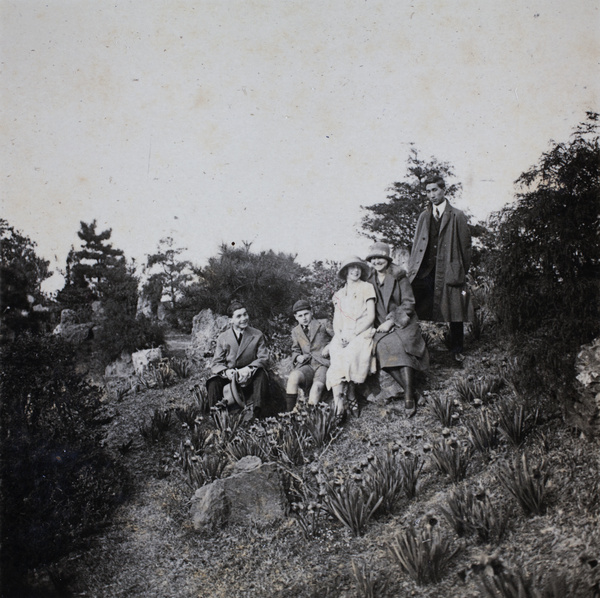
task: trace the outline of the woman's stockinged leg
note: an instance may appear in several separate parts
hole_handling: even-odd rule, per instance
[[[346,389],[347,383],[343,382],[332,388],[334,404],[334,408],[337,415],[342,415],[345,413],[346,405],[345,397],[346,393]]]

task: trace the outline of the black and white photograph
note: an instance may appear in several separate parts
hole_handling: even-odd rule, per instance
[[[593,0],[454,0],[0,0],[0,203],[0,598],[600,598],[600,5]]]

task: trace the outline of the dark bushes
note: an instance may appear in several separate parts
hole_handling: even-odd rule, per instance
[[[89,386],[75,373],[72,349],[58,338],[24,335],[9,345],[2,347],[0,356],[4,367],[0,379],[2,429],[0,439],[1,452],[0,471],[2,483],[2,551],[1,556],[3,595],[25,595],[22,579],[28,568],[49,563],[75,548],[85,537],[107,521],[117,502],[122,499],[126,482],[124,472],[100,447],[95,423],[99,418],[98,392]]]

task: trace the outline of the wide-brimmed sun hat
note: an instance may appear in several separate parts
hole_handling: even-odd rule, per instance
[[[338,271],[338,275],[341,279],[346,280],[346,273],[348,267],[354,265],[360,267],[361,271],[361,280],[366,280],[370,272],[370,266],[358,256],[350,256],[343,261]]]
[[[383,258],[387,260],[389,265],[392,261],[390,246],[386,243],[381,242],[377,242],[369,247],[368,254],[365,261],[369,262],[371,259],[378,258]]]

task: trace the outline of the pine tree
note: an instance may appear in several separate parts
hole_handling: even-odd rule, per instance
[[[387,202],[375,204],[370,206],[360,206],[368,213],[360,220],[364,235],[375,241],[382,241],[390,244],[397,249],[403,248],[410,249],[418,217],[427,204],[423,183],[428,176],[435,173],[444,177],[446,184],[446,198],[451,199],[459,194],[462,187],[460,183],[451,182],[455,176],[452,166],[447,162],[441,162],[433,157],[428,161],[421,159],[417,150],[412,143],[407,163],[406,175],[403,180],[393,183],[388,189]]]

